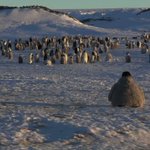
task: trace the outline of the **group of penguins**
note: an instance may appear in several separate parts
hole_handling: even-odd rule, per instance
[[[38,63],[42,58],[45,65],[50,65],[55,64],[58,60],[62,64],[73,64],[74,62],[79,63],[92,63],[101,61],[101,53],[105,53],[106,55],[105,61],[109,61],[109,62],[113,61],[113,57],[110,51],[112,49],[119,48],[121,42],[124,41],[126,49],[130,49],[139,48],[141,49],[141,53],[144,54],[148,52],[149,50],[150,34],[145,34],[139,37],[133,37],[134,41],[123,38],[122,39],[105,37],[106,38],[92,37],[83,37],[79,36],[73,37],[69,36],[65,36],[61,38],[51,37],[52,38],[45,37],[40,40],[35,38],[31,38],[26,41],[21,40],[23,39],[16,40],[12,43],[11,41],[0,41],[0,49],[2,56],[6,56],[11,60],[13,60],[13,47],[19,53],[18,62],[20,64],[24,62],[24,58],[22,54],[28,50],[29,57],[28,58],[28,64]],[[118,82],[113,85],[108,96],[108,100],[110,101],[113,106],[117,106],[121,107],[125,106],[130,107],[143,107],[145,103],[145,99],[144,92],[141,87],[137,84],[130,72],[124,71],[121,77]],[[130,63],[131,61],[131,57],[130,52],[126,51],[125,62]],[[150,52],[149,55],[150,57]]]
[[[36,63],[40,62],[41,57],[42,58],[45,65],[50,65],[58,63],[62,64],[66,64],[83,63],[85,64],[90,63],[100,62],[102,61],[101,58],[100,54],[97,50],[93,50],[91,53],[91,55],[88,51],[84,50],[83,52],[79,52],[71,54],[67,54],[67,53],[63,51],[64,52],[60,51],[55,51],[52,55],[47,52],[43,51],[42,50],[42,54],[38,53],[35,54],[35,55],[32,53],[29,54],[29,64],[31,64],[35,62]],[[110,52],[106,54],[105,60],[111,62],[113,59],[112,55]],[[19,58],[18,62],[21,63],[23,62],[23,58],[20,54],[19,57]]]
[[[107,45],[107,41],[105,44],[101,44],[101,48],[98,41],[94,40],[91,42],[87,43],[84,38],[76,38],[72,40],[70,38],[66,37],[67,38],[62,38],[61,43],[58,39],[58,42],[57,39],[44,39],[44,45],[43,43],[41,47],[45,47],[41,49],[40,49],[34,53],[33,52],[29,53],[29,55],[28,60],[29,64],[41,62],[39,61],[42,59],[45,65],[51,65],[56,63],[65,64],[84,63],[86,64],[89,63],[101,62],[102,61],[101,57],[101,53],[106,53],[106,55],[105,60],[111,62],[113,59],[112,55],[109,50],[109,46]],[[20,54],[17,62],[21,63],[23,62],[23,58]],[[36,50],[38,46],[36,44]]]
[[[125,45],[127,49],[141,48],[141,53],[143,54],[148,52],[149,48],[148,44],[150,40],[150,34],[146,34],[139,37],[133,37],[134,41],[132,40],[128,40],[126,36],[126,38],[119,38],[121,39],[114,37],[115,38],[105,37],[105,38],[89,36],[65,36],[60,38],[54,37],[43,37],[42,39],[34,38],[31,37],[27,40],[20,39],[16,40],[13,42],[9,40],[5,41],[1,40],[0,42],[0,46],[1,54],[4,56],[8,57],[8,59],[13,60],[14,50],[18,51],[19,52],[18,61],[19,65],[25,61],[24,51],[28,51],[28,58],[26,58],[29,64],[38,63],[42,61],[45,65],[51,65],[57,63],[64,64],[83,63],[87,64],[88,63],[102,62],[101,54],[105,52],[105,61],[111,62],[113,61],[113,57],[111,51],[112,49],[119,48],[122,41],[125,41]],[[125,62],[130,63],[131,61],[131,54],[127,50],[125,58]]]

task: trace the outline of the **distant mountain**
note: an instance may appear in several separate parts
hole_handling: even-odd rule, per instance
[[[9,9],[13,9],[18,7],[16,7],[4,6],[0,6],[0,10]]]
[[[1,22],[0,27],[0,37],[11,37],[9,38],[23,37],[38,36],[53,35],[57,36],[62,35],[75,35],[80,34],[89,35],[94,34],[94,35],[98,34],[102,35],[108,33],[108,31],[102,28],[93,27],[82,23],[77,19],[71,16],[64,12],[61,12],[56,10],[52,10],[48,8],[41,6],[34,6],[14,7],[1,6],[0,9],[0,18]]]
[[[144,9],[142,10],[138,13],[136,14],[139,15],[145,13],[150,13],[150,8],[146,8],[148,9]]]
[[[19,8],[22,9],[26,8],[31,9],[36,9],[34,10],[42,9],[46,11],[51,13],[62,14],[67,14],[64,12],[62,12],[54,10],[48,8],[43,6],[38,6],[34,5],[32,6],[28,6],[16,7],[4,6],[0,6],[0,10],[11,9]]]
[[[46,7],[40,6],[32,6],[14,7],[0,6],[0,22],[1,20],[0,29],[0,38],[11,38],[37,36],[39,37],[48,35],[49,36],[53,36],[76,35],[89,35],[104,36],[108,35],[112,36],[119,35],[121,36],[138,34],[149,28],[150,20],[144,15],[136,15],[140,12],[145,10],[139,9],[113,9],[79,10],[52,10]]]
[[[76,18],[82,22],[88,25],[96,26],[97,27],[101,27],[109,29],[113,28],[123,30],[143,31],[149,31],[150,17],[150,8],[146,9],[137,8],[135,9],[128,9],[124,8],[126,9],[105,9],[87,10],[68,10],[68,14]]]

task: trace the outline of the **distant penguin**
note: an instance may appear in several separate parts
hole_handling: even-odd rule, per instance
[[[143,107],[145,102],[145,98],[143,90],[140,87],[133,78],[130,72],[126,71],[122,73],[122,76],[117,83],[114,84],[111,89],[108,96],[108,100],[112,103],[113,106],[121,106],[138,107]]]
[[[95,63],[97,60],[97,52],[96,51],[92,51],[91,62],[91,63]]]
[[[57,48],[55,51],[55,53],[56,59],[60,60],[61,56],[61,50]]]
[[[141,41],[137,41],[136,45],[137,43],[137,48],[141,48],[142,46],[142,45]]]
[[[51,55],[51,60],[52,64],[55,64],[56,62],[56,56],[54,54],[52,57]]]
[[[40,59],[40,57],[38,53],[36,53],[35,56],[35,62],[38,63]]]
[[[61,58],[60,63],[63,64],[67,64],[68,60],[68,57],[66,53],[63,53],[61,56]]]
[[[109,52],[109,48],[106,43],[104,46],[104,52],[107,53]]]
[[[110,62],[114,61],[113,60],[113,57],[111,53],[109,52],[107,52],[105,59],[105,61]]]
[[[13,52],[11,48],[9,48],[8,53],[8,58],[11,60],[13,60]]]
[[[49,58],[46,62],[47,67],[48,66],[51,66],[52,64],[52,62]]]
[[[44,62],[46,62],[48,58],[48,56],[47,52],[44,52],[44,54],[43,58]]]
[[[73,55],[70,55],[69,58],[69,64],[73,64],[74,63],[74,59]]]
[[[99,54],[97,54],[97,62],[101,62],[102,60],[101,59],[101,55]]]
[[[88,55],[87,51],[84,51],[82,55],[82,62],[86,64],[88,63]]]
[[[80,53],[77,53],[76,56],[76,63],[81,63],[81,57]]]
[[[103,52],[103,50],[100,46],[99,51],[99,53],[102,54]]]
[[[29,56],[29,64],[32,64],[34,62],[34,58],[33,53],[30,53]]]
[[[126,63],[130,63],[131,61],[131,56],[129,52],[126,53],[125,61]]]
[[[23,63],[23,58],[20,54],[18,58],[18,62],[19,64]]]

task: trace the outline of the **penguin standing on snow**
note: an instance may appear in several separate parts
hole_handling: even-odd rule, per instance
[[[74,64],[74,57],[71,53],[71,55],[69,55],[69,59],[67,60],[69,60],[69,64]]]
[[[63,64],[67,64],[68,60],[68,55],[65,53],[64,52],[61,56],[61,58],[60,63]]]
[[[32,64],[34,61],[34,57],[33,53],[30,53],[29,56],[29,64]]]
[[[84,50],[83,54],[82,55],[82,62],[86,64],[88,63],[88,55],[87,51]]]
[[[122,76],[117,83],[114,84],[110,91],[109,96],[108,94],[108,99],[112,104],[114,106],[121,106],[138,107],[143,107],[143,106],[145,102],[145,98],[143,90],[142,90],[133,78],[130,72],[126,71],[122,73]]]
[[[125,59],[126,63],[130,63],[131,61],[131,56],[129,52],[127,52],[126,55]]]
[[[38,53],[36,53],[35,56],[35,62],[38,63],[40,59],[40,57]]]
[[[114,61],[113,60],[113,57],[111,53],[109,52],[107,52],[105,59],[105,61],[110,62]]]
[[[97,52],[96,51],[92,51],[91,62],[91,63],[95,63],[97,59]]]
[[[13,60],[13,52],[11,48],[9,48],[8,51],[8,58],[11,60]]]
[[[20,54],[18,58],[18,63],[21,64],[23,63],[23,58]]]

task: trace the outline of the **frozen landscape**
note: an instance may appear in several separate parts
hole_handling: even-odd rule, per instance
[[[112,63],[105,61],[106,53],[101,53],[101,62],[84,64],[86,63],[63,64],[57,63],[50,66],[44,65],[41,58],[39,63],[28,64],[28,56],[31,52],[35,53],[40,50],[31,50],[27,49],[20,51],[13,49],[14,57],[12,60],[0,54],[0,150],[94,150],[130,150],[149,150],[150,146],[150,73],[149,52],[142,54],[141,48],[135,47],[127,50],[126,44],[126,38],[132,41],[139,40],[143,34],[150,34],[150,13],[149,9],[141,9],[85,10],[70,10],[48,11],[40,7],[36,8],[0,8],[0,40],[13,40],[21,38],[25,40],[32,36],[40,39],[46,36],[50,37],[52,36],[61,37],[66,35],[71,36],[93,36],[103,38],[109,36],[113,39],[114,37],[120,39],[120,47],[113,49],[109,49],[113,57]],[[112,107],[108,99],[109,92],[114,83],[121,77],[122,71],[130,71],[134,78],[144,91],[145,95],[145,104],[143,108],[117,107]],[[130,52],[132,60],[131,63],[126,63],[125,58],[126,52]],[[19,53],[24,56],[24,63],[19,65],[18,60]],[[146,43],[150,47],[150,38]],[[92,52],[91,47],[87,51]]]

